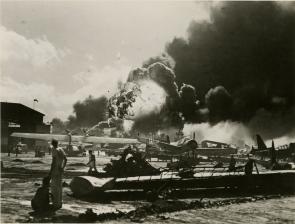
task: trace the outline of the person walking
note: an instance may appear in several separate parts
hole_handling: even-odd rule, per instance
[[[88,174],[91,174],[93,171],[97,173],[98,172],[96,168],[96,161],[95,156],[92,151],[93,150],[89,150],[89,162],[87,164],[89,167]]]

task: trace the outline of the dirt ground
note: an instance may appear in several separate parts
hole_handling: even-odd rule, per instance
[[[85,212],[89,208],[98,214],[117,212],[117,211],[126,212],[131,211],[141,206],[149,204],[145,201],[126,201],[90,202],[77,199],[72,197],[70,189],[66,185],[63,189],[63,208],[54,213],[50,213],[39,215],[34,214],[31,208],[31,200],[37,189],[41,184],[42,177],[46,176],[51,162],[51,156],[47,155],[43,158],[34,158],[32,153],[19,155],[16,159],[15,155],[8,157],[7,154],[2,154],[1,159],[5,168],[1,172],[1,223],[47,222],[62,223],[66,222],[70,223],[79,222],[78,215]],[[214,208],[181,211],[148,216],[135,222],[158,223],[295,223],[295,197],[293,196],[279,198],[242,204],[235,204]],[[88,168],[84,165],[88,162],[88,157],[69,157],[66,172],[64,182],[69,183],[74,175],[86,174]],[[98,169],[102,169],[105,164],[109,162],[111,158],[107,157],[100,157],[97,160]],[[104,221],[108,223],[127,223],[131,220],[125,219]],[[163,163],[154,163],[153,165],[160,167],[166,165]]]
[[[122,201],[118,202],[110,202],[106,204],[100,204],[87,202],[71,197],[71,190],[67,187],[63,187],[63,208],[59,210],[54,214],[45,214],[45,216],[38,217],[32,214],[31,201],[36,191],[42,182],[42,177],[47,175],[50,167],[51,157],[49,154],[42,158],[35,158],[33,153],[21,154],[16,157],[12,154],[9,158],[6,154],[2,153],[1,157],[1,161],[3,161],[4,169],[1,170],[1,223],[20,222],[48,222],[54,217],[56,222],[71,222],[75,221],[79,213],[85,212],[87,208],[91,208],[94,212],[99,213],[115,212],[117,210],[128,212],[143,202],[138,202],[134,201],[130,202],[126,202]],[[84,175],[87,173],[88,167],[85,165],[88,161],[88,157],[69,157],[66,168],[64,181],[69,184],[73,176]],[[103,166],[110,161],[111,157],[98,157],[97,162],[98,170],[102,170]]]

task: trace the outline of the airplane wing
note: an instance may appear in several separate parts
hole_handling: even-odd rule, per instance
[[[136,139],[126,138],[114,138],[106,137],[86,136],[77,136],[73,135],[75,136],[71,136],[73,142],[80,142],[97,144],[102,143],[109,143],[128,144],[137,144],[141,143]],[[32,139],[43,140],[49,141],[53,139],[55,139],[59,141],[69,141],[69,136],[67,135],[53,134],[49,134],[29,133],[21,133],[15,132],[11,134],[12,137],[16,137]]]
[[[168,154],[177,154],[181,153],[182,147],[171,144],[157,140],[153,140],[145,138],[138,138],[138,139],[141,143],[148,144],[155,144],[157,145],[164,151]]]
[[[137,144],[141,143],[136,139],[126,138],[115,138],[105,137],[87,136],[72,136],[72,140],[75,141],[76,137],[78,142],[78,139],[82,142],[98,144],[101,143],[106,143],[110,144],[111,143],[116,144],[114,143],[121,144]]]
[[[30,139],[42,140],[51,141],[53,139],[57,139],[55,140],[61,141],[68,142],[69,138],[69,136],[68,135],[52,134],[47,134],[29,133],[22,133],[14,132],[10,135],[13,137],[25,138]]]

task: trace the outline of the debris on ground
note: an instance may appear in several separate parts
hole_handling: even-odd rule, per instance
[[[98,214],[94,213],[91,209],[87,209],[86,212],[79,215],[79,221],[82,222],[86,221],[87,222],[103,221],[112,220],[116,220],[120,218],[127,219],[133,222],[137,222],[139,223],[143,222],[146,217],[152,215],[157,215],[157,217],[163,220],[168,219],[167,217],[159,215],[160,214],[192,209],[201,209],[208,208],[225,206],[233,204],[237,204],[269,199],[280,198],[280,195],[273,195],[269,196],[260,196],[239,198],[213,201],[208,200],[203,202],[202,199],[190,202],[186,202],[178,200],[165,200],[161,199],[157,200],[150,204],[141,206],[136,209],[126,213],[121,211],[106,213]]]
[[[155,175],[160,174],[160,171],[149,164],[143,157],[141,153],[134,150],[129,146],[130,147],[125,148],[124,152],[122,154],[120,159],[118,160],[111,160],[111,162],[107,164],[104,170],[107,173],[105,174],[114,177],[128,177],[144,175]]]

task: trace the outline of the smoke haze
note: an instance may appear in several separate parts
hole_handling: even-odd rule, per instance
[[[73,106],[73,109],[74,115],[69,116],[68,121],[68,126],[69,128],[82,127],[90,127],[96,124],[101,121],[106,120],[107,104],[107,98],[105,97],[94,98],[90,96],[85,99],[86,100],[76,102]]]
[[[194,86],[199,97],[208,110],[208,121],[213,125],[221,121],[230,120],[241,122],[254,133],[261,133],[268,138],[273,138],[294,132],[295,110],[295,69],[294,65],[295,47],[295,17],[294,2],[288,4],[287,8],[285,4],[273,2],[223,2],[212,7],[210,21],[201,23],[192,21],[188,29],[188,38],[175,38],[167,44],[167,52],[175,61],[174,69],[178,85],[186,83]]]
[[[235,144],[240,146],[244,146],[245,144],[252,145],[253,141],[252,137],[249,130],[241,123],[235,122],[227,121],[225,122],[219,122],[218,124],[214,125],[210,125],[210,123],[190,124],[185,124],[183,130],[184,135],[188,136],[192,136],[193,133],[195,133],[196,139],[198,141],[209,140],[223,142],[231,144]]]
[[[260,133],[264,139],[277,139],[283,136],[287,139],[292,139],[295,135],[295,69],[294,65],[295,51],[295,3],[291,2],[287,4],[272,2],[222,2],[212,6],[210,20],[201,22],[192,21],[188,27],[188,38],[175,38],[166,45],[166,53],[146,60],[141,67],[131,71],[126,82],[120,84],[118,92],[109,99],[107,106],[105,98],[97,100],[96,104],[91,104],[92,98],[74,105],[75,122],[80,125],[84,125],[103,120],[106,106],[110,117],[116,121],[125,120],[133,120],[125,123],[123,129],[147,132],[162,130],[178,130],[182,128],[185,135],[190,135],[195,132],[198,141],[208,139],[241,145],[245,144],[252,144],[254,135]],[[102,109],[98,111],[93,110],[94,105]],[[91,116],[96,116],[95,120],[86,120]]]
[[[167,52],[174,59],[176,80],[178,84],[187,83],[195,87],[202,99],[210,89],[216,86],[223,86],[233,98],[233,106],[230,118],[239,121],[249,121],[255,114],[258,109],[263,108],[269,111],[274,111],[278,106],[280,110],[288,110],[294,106],[295,91],[294,86],[295,79],[294,75],[295,19],[295,11],[282,7],[275,2],[225,2],[212,8],[211,15],[211,21],[203,23],[192,21],[188,29],[188,39],[176,38],[167,45]],[[274,97],[282,99],[279,105],[273,101]]]

